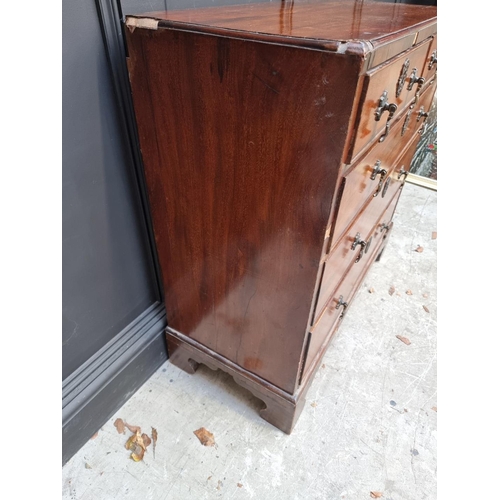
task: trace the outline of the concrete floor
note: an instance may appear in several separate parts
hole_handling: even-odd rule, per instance
[[[370,499],[380,491],[384,500],[436,499],[437,411],[436,378],[436,336],[437,240],[431,236],[436,229],[437,193],[407,183],[396,213],[394,230],[382,260],[373,266],[327,352],[308,393],[306,406],[291,436],[285,435],[260,418],[257,411],[261,403],[224,373],[201,366],[194,376],[187,375],[167,362],[62,469],[63,500],[121,499],[196,500],[217,498],[238,499]],[[117,416],[149,433],[152,426],[159,430],[155,458],[150,445],[143,462],[133,462],[124,446],[128,436],[118,434],[113,424]],[[203,426],[214,434],[216,447],[203,447],[192,432]],[[395,336],[406,336],[412,343],[407,345]],[[391,286],[396,287],[392,296],[388,293]],[[419,245],[423,247],[422,253],[414,251]]]

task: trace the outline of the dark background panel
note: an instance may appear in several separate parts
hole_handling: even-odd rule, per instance
[[[280,2],[284,0],[121,0],[121,3],[124,15],[141,13],[146,12],[162,10],[178,10],[203,7],[257,3]],[[376,0],[388,3],[419,4],[420,5],[437,5],[437,0]],[[364,2],[360,0],[359,5]]]
[[[282,0],[122,0],[121,3],[124,15],[133,14],[137,14],[146,12],[166,10],[179,10],[215,6],[234,5],[256,3],[269,3],[270,1],[277,2]]]
[[[63,379],[71,374],[157,299],[157,289],[139,195],[134,178],[134,168],[126,146],[123,131],[118,118],[115,99],[95,2],[91,0],[65,1],[63,8],[63,178],[63,250],[63,312],[62,373]]]

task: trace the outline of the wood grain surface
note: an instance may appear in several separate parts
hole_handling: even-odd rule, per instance
[[[130,76],[153,217],[155,233],[164,283],[168,325],[290,393],[295,390],[299,364],[328,222],[360,66],[359,58],[314,51],[169,30],[137,30],[128,33]]]
[[[263,3],[144,13],[138,13],[136,17],[155,19],[159,21],[158,27],[178,27],[205,32],[270,41],[274,39],[286,43],[309,43],[314,46],[337,51],[352,48],[365,53],[378,46],[387,46],[388,42],[402,38],[435,23],[437,11],[436,7],[404,4],[394,4],[374,1],[358,2],[350,0],[329,1],[325,0],[291,0],[281,2]]]
[[[436,8],[378,2],[300,0],[141,14],[127,17],[128,66],[164,288],[168,322],[167,337],[172,362],[192,374],[199,362],[227,371],[268,405],[262,417],[289,433],[298,416],[319,361],[339,323],[338,293],[350,302],[371,264],[385,247],[403,180],[397,178],[396,166],[408,163],[422,115],[434,90],[420,89],[417,102],[407,85],[414,66],[420,77],[435,44]],[[388,115],[374,122],[375,108],[384,89],[398,106],[385,141],[380,140]],[[387,172],[382,182],[369,180],[378,159]],[[356,235],[372,246],[352,249]],[[405,58],[409,58],[407,75],[401,76]],[[394,96],[400,79],[404,92]]]

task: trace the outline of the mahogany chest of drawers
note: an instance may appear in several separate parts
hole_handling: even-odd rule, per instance
[[[256,4],[152,13],[126,17],[128,66],[158,252],[163,278],[168,324],[166,332],[170,361],[192,374],[199,363],[224,370],[265,403],[262,417],[289,434],[304,405],[305,395],[323,355],[372,263],[380,257],[392,227],[392,217],[436,87],[436,8],[403,4],[322,0]]]

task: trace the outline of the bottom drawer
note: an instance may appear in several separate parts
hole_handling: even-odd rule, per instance
[[[392,227],[392,219],[401,191],[398,191],[380,219],[373,233],[372,248],[370,255],[364,266],[359,266],[353,263],[341,282],[329,299],[327,305],[324,309],[321,315],[310,329],[308,335],[306,358],[303,370],[303,374],[307,376],[308,371],[316,364],[316,360],[321,357],[329,341],[331,334],[345,314],[350,302],[363,278],[378,254],[381,248],[383,241],[388,235]]]

